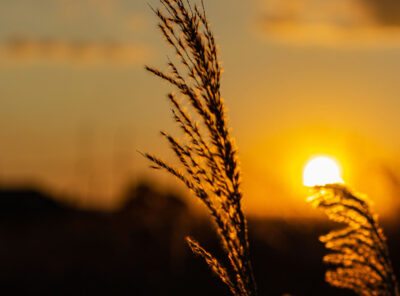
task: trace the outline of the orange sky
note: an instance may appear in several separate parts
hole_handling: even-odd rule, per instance
[[[337,158],[342,164],[345,180],[352,186],[370,195],[381,212],[396,209],[399,171],[400,115],[400,7],[396,1],[362,0],[354,1],[294,0],[267,1],[209,0],[204,2],[219,44],[224,68],[223,91],[233,132],[238,145],[244,174],[245,204],[248,211],[258,215],[300,215],[312,211],[303,201],[307,193],[301,185],[302,167],[313,154],[327,154]],[[167,54],[171,55],[156,29],[155,19],[145,1],[119,0],[59,0],[17,1],[7,0],[0,3],[0,183],[36,182],[58,193],[69,193],[89,204],[111,205],[128,176],[148,175],[174,187],[175,181],[152,172],[136,150],[152,152],[171,157],[158,133],[160,128],[176,132],[165,97],[168,87],[144,71],[143,64],[164,66]]]

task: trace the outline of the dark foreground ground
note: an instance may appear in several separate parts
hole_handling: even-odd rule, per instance
[[[228,290],[210,273],[202,259],[194,257],[184,243],[185,234],[193,235],[209,250],[217,255],[221,255],[217,239],[210,223],[192,215],[180,198],[155,192],[148,186],[142,184],[132,188],[127,194],[125,206],[117,212],[109,213],[79,210],[56,202],[52,198],[34,190],[22,189],[0,189],[0,288],[3,295],[229,295]],[[320,263],[325,250],[317,237],[333,228],[334,224],[300,220],[249,220],[249,226],[255,269],[260,295],[353,295],[347,291],[332,288],[324,282],[324,266]],[[396,270],[400,271],[400,226],[393,224],[384,225]]]

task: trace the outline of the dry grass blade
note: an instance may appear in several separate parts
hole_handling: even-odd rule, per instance
[[[256,288],[250,258],[246,220],[241,207],[242,196],[240,179],[241,179],[236,149],[228,127],[223,100],[220,93],[221,67],[218,58],[217,46],[206,17],[203,2],[200,8],[182,0],[160,0],[163,9],[153,9],[159,20],[158,26],[166,40],[176,53],[179,63],[168,62],[169,72],[167,73],[152,67],[145,67],[148,71],[173,85],[181,95],[184,102],[201,121],[197,123],[192,117],[190,111],[186,111],[173,93],[168,94],[168,98],[171,103],[174,120],[180,127],[188,140],[184,143],[169,134],[162,132],[181,164],[181,169],[174,168],[159,158],[150,154],[144,154],[153,163],[153,167],[166,170],[184,183],[207,207],[216,224],[219,236],[229,263],[228,269],[224,268],[217,260],[192,240],[187,240],[194,253],[201,255],[212,269],[228,286],[234,295],[256,295]]]
[[[367,199],[354,194],[342,185],[333,184],[320,187],[316,187],[317,192],[316,195],[310,198],[310,202],[315,206],[323,210],[331,220],[338,222],[347,224],[347,227],[341,230],[333,231],[319,238],[325,244],[326,248],[334,252],[323,257],[325,262],[335,267],[335,269],[328,270],[326,274],[326,281],[336,287],[351,289],[359,295],[372,296],[399,296],[399,289],[392,266],[385,237],[382,230],[378,224],[377,217],[371,210]]]
[[[214,273],[228,286],[234,296],[240,294],[236,289],[235,285],[231,282],[230,278],[226,269],[222,266],[220,264],[211,254],[206,251],[200,246],[198,242],[187,236],[186,240],[193,253],[203,258]]]

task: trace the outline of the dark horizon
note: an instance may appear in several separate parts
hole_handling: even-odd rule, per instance
[[[400,4],[398,0],[49,0],[0,0],[0,288],[5,295],[214,295],[253,296],[276,295],[359,295],[400,296],[400,115]]]
[[[57,198],[51,197],[35,189],[0,189],[0,262],[0,284],[4,292],[10,294],[53,295],[56,290],[58,295],[128,295],[183,295],[190,291],[191,295],[214,295],[229,294],[227,290],[210,271],[202,260],[191,253],[183,238],[188,235],[193,235],[217,256],[222,256],[214,226],[208,218],[192,212],[182,198],[173,194],[164,194],[145,183],[136,183],[126,194],[126,205],[114,212],[94,211],[79,209],[57,202]],[[249,216],[249,225],[251,248],[260,295],[354,295],[348,291],[333,288],[324,282],[324,271],[327,267],[320,262],[326,251],[317,236],[341,226],[328,220],[286,219],[255,219]],[[400,256],[400,223],[382,221],[396,272],[399,276]]]

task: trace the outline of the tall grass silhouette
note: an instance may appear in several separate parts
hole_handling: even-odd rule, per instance
[[[344,186],[337,184],[331,184],[320,187],[315,187],[317,193],[308,200],[315,206],[323,210],[332,221],[348,224],[344,229],[334,231],[320,237],[326,248],[334,252],[324,256],[323,261],[335,267],[326,272],[326,281],[332,285],[337,287],[350,289],[359,295],[372,296],[400,296],[399,287],[393,269],[383,231],[379,225],[377,215],[372,212],[367,197],[362,197],[353,193]]]
[[[161,132],[181,164],[179,169],[165,162],[160,158],[148,153],[144,154],[152,163],[153,168],[166,170],[181,181],[205,204],[215,223],[229,266],[225,267],[219,261],[203,248],[193,239],[187,236],[187,241],[193,253],[202,257],[213,271],[229,288],[233,295],[256,295],[256,286],[251,264],[246,220],[241,207],[242,194],[241,187],[241,173],[234,141],[230,134],[224,104],[220,90],[222,69],[218,57],[217,45],[206,16],[203,1],[200,7],[181,0],[160,0],[163,9],[153,9],[159,21],[158,26],[167,42],[175,51],[179,64],[168,61],[168,72],[147,66],[147,70],[174,86],[181,95],[180,100],[173,92],[167,95],[172,107],[173,118],[187,138],[183,143],[175,137],[165,132]],[[189,111],[185,110],[185,105],[189,106]],[[198,118],[192,118],[193,112]]]

